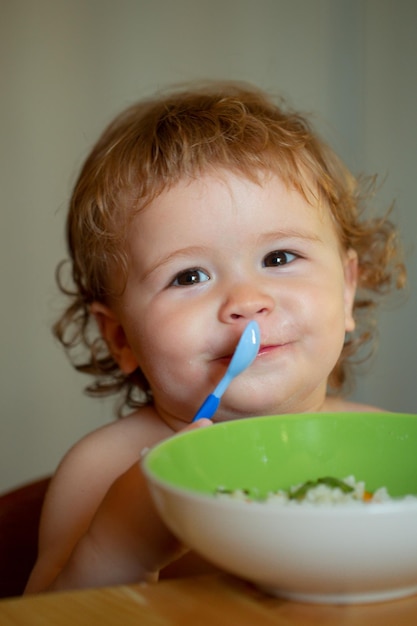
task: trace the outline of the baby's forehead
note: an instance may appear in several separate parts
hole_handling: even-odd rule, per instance
[[[232,180],[237,178],[260,186],[268,185],[271,180],[279,179],[288,190],[300,193],[313,206],[318,206],[319,194],[318,190],[319,184],[309,171],[300,171],[298,176],[284,171],[278,166],[274,168],[268,167],[249,168],[239,166],[229,167],[215,163],[202,169],[198,167],[186,174],[174,175],[169,179],[166,178],[154,184],[153,188],[148,190],[143,196],[139,195],[138,191],[134,185],[124,194],[126,199],[123,204],[128,205],[139,212],[149,206],[159,197],[182,188],[186,194],[187,188],[192,189],[197,182],[201,187],[210,188],[214,183],[223,185],[227,188]]]
[[[294,233],[297,228],[303,229],[303,221],[311,222],[311,218],[322,222],[324,229],[329,222],[333,225],[328,205],[321,201],[319,194],[309,189],[305,192],[290,181],[284,181],[280,175],[272,171],[261,171],[249,177],[242,173],[223,169],[210,169],[197,176],[182,177],[173,184],[167,185],[154,197],[136,208],[133,213],[128,234],[132,241],[139,233],[139,239],[143,239],[145,232],[155,240],[163,233],[165,237],[168,231],[172,238],[178,238],[181,231],[200,235],[200,231],[192,228],[197,225],[207,232],[211,230],[211,219],[229,228],[236,228],[249,221],[252,229],[257,232],[259,228],[279,231],[286,222],[293,225],[290,229]]]

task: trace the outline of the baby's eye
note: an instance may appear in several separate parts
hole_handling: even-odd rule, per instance
[[[196,268],[192,268],[181,272],[176,276],[172,283],[173,286],[188,286],[197,284],[208,281],[210,278],[206,272],[200,269]]]
[[[277,250],[269,253],[264,257],[263,262],[263,267],[277,267],[285,265],[290,263],[296,259],[297,255],[288,251],[282,250]]]

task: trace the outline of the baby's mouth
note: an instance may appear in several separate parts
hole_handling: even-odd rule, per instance
[[[268,345],[260,346],[260,348],[258,352],[258,355],[268,353],[282,346],[282,344],[271,344],[273,345]]]
[[[261,345],[258,352],[258,356],[263,354],[267,354],[281,347],[286,344],[271,344],[267,345]],[[229,364],[233,356],[234,352],[232,352],[215,358],[215,361],[223,363],[227,365]]]
[[[261,357],[283,349],[290,345],[292,343],[289,341],[285,341],[285,342],[273,344],[264,345],[260,347],[257,357]]]

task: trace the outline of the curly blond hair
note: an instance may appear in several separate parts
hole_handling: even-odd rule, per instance
[[[382,296],[405,284],[405,272],[395,227],[387,214],[381,217],[367,215],[374,179],[361,180],[353,176],[329,147],[313,131],[307,119],[253,87],[238,83],[216,83],[173,91],[135,104],[120,114],[106,129],[85,161],[72,194],[67,221],[67,236],[72,278],[71,288],[64,286],[60,265],[58,283],[69,300],[69,305],[54,327],[54,332],[67,351],[76,369],[94,376],[95,381],[86,388],[89,393],[98,395],[123,392],[119,410],[152,402],[148,382],[139,370],[130,375],[123,374],[100,336],[90,313],[90,306],[93,301],[107,302],[114,294],[114,282],[109,279],[116,271],[121,278],[120,291],[128,269],[126,236],[132,217],[162,192],[185,177],[195,176],[212,168],[226,169],[256,181],[262,171],[278,174],[286,184],[296,188],[311,204],[327,206],[333,216],[342,248],[356,250],[359,266],[358,289],[354,307],[356,329],[346,341],[342,353],[329,378],[329,390],[340,393],[348,388],[358,349],[369,346],[365,356],[371,353],[375,338],[374,310]]]

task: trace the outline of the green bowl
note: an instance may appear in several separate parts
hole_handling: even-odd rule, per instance
[[[325,475],[344,477],[353,473],[358,480],[364,480],[371,491],[385,485],[393,497],[417,492],[417,416],[400,414],[360,413],[341,413],[337,414],[302,414],[252,418],[225,423],[177,436],[161,444],[147,457],[146,466],[153,476],[173,486],[206,494],[212,494],[218,485],[223,485],[232,489],[257,489],[262,495],[276,488],[287,488],[294,484]]]
[[[385,486],[393,498],[417,493],[417,415],[382,413],[341,413],[337,414],[301,414],[250,418],[216,425],[177,435],[153,448],[144,458],[143,467],[159,513],[172,532],[186,545],[221,568],[248,580],[275,594],[310,602],[369,602],[391,599],[417,592],[417,499],[397,500],[382,504],[273,506],[257,502],[249,503],[214,497],[216,488],[249,489],[264,495],[268,492],[325,476],[343,478],[352,474],[370,490]]]

